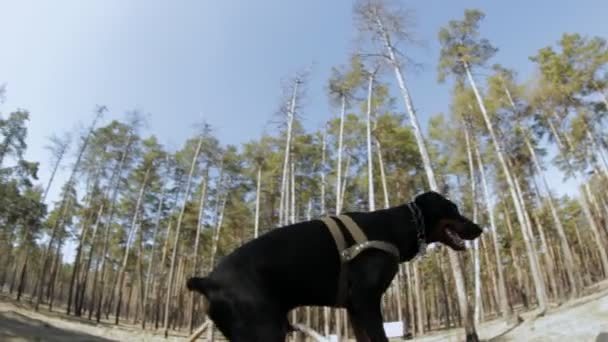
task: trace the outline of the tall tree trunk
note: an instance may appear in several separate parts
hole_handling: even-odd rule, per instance
[[[140,187],[131,223],[131,227],[127,234],[127,239],[125,243],[124,254],[120,270],[118,276],[118,296],[116,305],[115,320],[115,324],[119,324],[120,312],[121,308],[125,274],[127,266],[132,239],[133,239],[138,228],[138,217],[142,201],[144,195],[150,172],[150,168],[147,168],[143,181]]]
[[[167,290],[165,306],[165,310],[164,325],[163,324],[165,338],[168,338],[169,320],[169,312],[173,286],[175,264],[178,254],[179,240],[182,222],[190,194],[193,176],[204,139],[204,135],[201,135],[191,162],[190,170],[188,176],[185,192],[181,209],[178,218],[176,226],[175,238],[171,262],[167,284]]]
[[[106,263],[108,258],[106,256],[108,250],[113,216],[116,202],[121,181],[121,177],[124,166],[131,144],[132,134],[129,134],[118,167],[116,183],[113,190],[112,197],[108,214],[108,219],[105,226],[103,245],[100,257],[101,259],[100,271],[101,270],[99,289],[100,288],[98,301],[97,302],[96,321],[100,323],[104,291],[105,291],[106,277],[105,279],[106,271]]]
[[[342,198],[342,193],[341,189],[342,181],[341,179],[342,175],[342,164],[343,142],[343,136],[345,115],[346,103],[346,99],[343,94],[341,97],[341,109],[339,131],[338,143],[337,162],[336,187],[336,215],[340,214],[342,206],[341,200]]]
[[[379,141],[379,140],[376,139],[376,147],[379,164],[381,178],[381,182],[383,191],[384,203],[384,207],[387,208],[389,207],[389,199],[388,190],[385,172],[384,166],[381,149],[381,145]]]
[[[205,172],[205,176],[204,176],[199,204],[198,220],[197,225],[195,240],[193,251],[193,261],[192,274],[195,275],[199,272],[199,261],[200,259],[198,254],[199,252],[200,234],[203,227],[205,204],[207,194],[208,172]],[[189,327],[190,333],[192,333],[194,326],[195,297],[193,291],[190,294],[190,316]],[[258,174],[259,177],[261,168],[260,168]]]
[[[489,133],[498,158],[508,185],[510,194],[516,210],[516,215],[521,228],[525,244],[527,251],[530,268],[535,286],[537,299],[540,307],[541,315],[548,309],[548,301],[546,293],[546,287],[543,279],[540,273],[540,268],[536,252],[533,247],[531,239],[529,235],[530,227],[528,226],[524,216],[524,211],[516,193],[514,181],[506,160],[501,146],[498,141],[495,132],[476,84],[470,71],[468,63],[463,62],[464,67],[469,81],[474,92],[476,98],[485,123]]]
[[[44,285],[45,277],[47,272],[49,255],[58,233],[59,225],[55,224],[51,233],[51,235],[43,253],[42,262],[42,266],[39,273],[37,282],[38,286],[34,290],[34,294],[36,297],[35,307],[36,312],[38,310],[42,295],[42,289]],[[101,107],[96,113],[92,123],[85,137],[67,182],[69,189],[69,186],[74,184],[76,174],[85,151],[87,147],[96,125],[105,110],[105,107]],[[64,214],[64,209],[67,205],[65,195],[60,203],[60,213]],[[60,217],[57,222],[61,221]]]
[[[150,257],[146,273],[145,282],[143,301],[142,305],[143,309],[142,323],[142,329],[145,329],[146,320],[146,316],[149,293],[149,288],[152,278],[152,266],[154,262],[156,254],[157,238],[158,232],[160,228],[161,217],[163,205],[165,197],[165,187],[162,187],[160,197],[159,203],[157,209],[156,220],[152,238],[152,244]]]
[[[254,223],[254,238],[257,238],[259,233],[259,224],[260,202],[261,186],[261,182],[262,168],[260,164],[258,167],[257,173],[256,190],[256,197]]]
[[[484,196],[484,201],[489,218],[492,238],[496,262],[496,268],[498,275],[498,285],[501,315],[506,319],[510,319],[512,314],[508,300],[507,290],[502,261],[502,257],[500,251],[500,245],[498,239],[498,233],[493,209],[491,203],[485,170],[481,157],[478,144],[474,143],[474,148],[481,181],[482,189]]]
[[[550,210],[560,241],[561,249],[564,255],[566,270],[572,297],[577,297],[580,291],[579,281],[579,276],[575,266],[571,248],[565,233],[565,230],[556,208],[551,190],[547,182],[545,174],[542,169],[535,150],[529,140],[527,135],[524,135],[524,141],[531,155],[533,163],[539,176],[543,183],[547,197],[547,203],[549,206]]]
[[[474,271],[474,292],[475,296],[474,315],[475,324],[478,325],[481,320],[483,309],[483,305],[481,295],[481,267],[480,262],[479,239],[473,240]],[[471,186],[473,217],[474,222],[478,222],[477,195],[475,171],[473,160],[471,145],[471,139],[468,124],[464,123],[465,142],[467,153],[467,157],[469,169]]]
[[[209,270],[213,269],[215,262],[215,257],[217,252],[220,235],[221,229],[223,223],[223,219],[225,207],[228,197],[228,193],[226,193],[217,212],[216,218],[216,226],[215,233],[213,237],[211,256],[210,254]],[[207,332],[207,341],[213,342],[215,337],[214,332],[214,326],[210,320],[209,325]]]
[[[590,224],[590,227],[593,233],[595,242],[597,246],[597,249],[600,255],[600,259],[603,271],[604,277],[608,277],[608,256],[601,235],[600,230],[593,216],[589,205],[590,191],[588,191],[588,186],[585,182],[584,186],[585,190],[581,197],[581,203],[583,210],[584,215],[586,216],[587,220]]]
[[[279,220],[279,225],[282,225],[286,223],[287,219],[284,215],[285,206],[288,206],[288,200],[286,196],[286,192],[288,187],[288,181],[287,177],[289,165],[289,158],[291,149],[292,131],[296,105],[298,88],[301,82],[300,78],[294,81],[293,91],[289,108],[287,122],[287,130],[286,145],[284,153],[283,171],[282,175],[280,199]]]
[[[374,73],[370,73],[368,80],[368,95],[367,104],[366,127],[367,149],[368,183],[368,207],[369,211],[374,211],[375,209],[374,189],[373,178],[373,165],[372,146],[371,125],[372,105],[372,101],[374,78],[375,77]]]
[[[321,186],[320,184],[321,190],[320,198],[321,206],[321,215],[325,215],[327,209],[326,208],[326,174],[325,170],[326,164],[326,139],[327,133],[325,128],[322,137],[322,144],[321,167]]]

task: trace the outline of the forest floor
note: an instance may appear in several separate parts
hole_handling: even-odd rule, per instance
[[[521,324],[510,326],[500,320],[484,322],[478,326],[479,337],[483,341],[499,342],[522,341],[598,341],[608,342],[608,282],[603,282],[586,290],[587,295],[559,306],[554,306],[543,316],[539,318],[537,310],[519,313],[524,320]],[[185,341],[186,332],[170,331],[169,339],[165,339],[161,331],[146,330],[142,331],[139,326],[122,323],[118,326],[104,320],[100,324],[85,319],[65,315],[63,310],[51,312],[45,309],[35,313],[27,302],[17,302],[6,296],[0,295],[0,340],[9,342],[18,341],[88,341],[95,342],[118,341]],[[415,339],[414,341],[434,342],[439,341],[463,341],[463,329],[453,329],[435,332]],[[605,337],[597,338],[602,333],[606,333]]]

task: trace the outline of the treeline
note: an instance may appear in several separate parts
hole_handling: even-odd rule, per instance
[[[441,81],[452,79],[451,111],[430,117],[426,135],[421,129],[405,75],[410,29],[405,13],[383,1],[358,1],[352,16],[364,43],[346,64],[334,67],[326,88],[333,107],[323,128],[307,132],[301,123],[307,112],[301,105],[308,74],[294,74],[284,92],[276,134],[263,134],[259,139],[237,146],[218,142],[209,123],[197,123],[197,132],[178,151],[170,151],[142,128],[143,116],[137,112],[126,113],[124,119],[104,123],[105,106],[96,107],[87,130],[71,140],[69,136],[53,137],[49,145],[52,175],[47,184],[38,184],[38,163],[24,160],[29,113],[23,109],[0,117],[0,289],[18,300],[29,300],[36,309],[47,308],[98,321],[129,322],[147,329],[192,329],[206,319],[200,309],[200,297],[185,290],[185,278],[206,273],[223,256],[246,241],[281,225],[345,211],[368,210],[405,203],[418,193],[432,188],[447,194],[487,229],[465,254],[438,247],[424,257],[403,265],[383,301],[384,319],[404,321],[407,330],[415,335],[450,327],[464,327],[467,335],[474,338],[478,322],[499,317],[510,319],[522,311],[537,308],[544,312],[553,304],[584,295],[589,287],[608,276],[608,143],[606,136],[608,47],[605,39],[571,33],[530,55],[536,73],[521,81],[513,70],[491,62],[497,50],[479,31],[485,14],[477,10],[466,10],[462,19],[451,21],[438,31],[441,52],[437,70]],[[291,318],[322,333],[351,336],[344,311],[324,308],[304,308],[293,313]],[[575,179],[581,185],[577,197],[559,196],[550,186],[547,166],[558,169],[565,179]],[[58,168],[70,170],[59,196],[50,203],[46,198]],[[65,245],[74,246],[74,262],[63,262]],[[558,153],[550,160],[546,151],[553,146]]]

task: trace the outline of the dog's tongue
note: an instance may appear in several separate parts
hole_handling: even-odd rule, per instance
[[[455,245],[462,248],[465,246],[464,240],[459,237],[458,234],[449,229],[446,229],[447,234]]]

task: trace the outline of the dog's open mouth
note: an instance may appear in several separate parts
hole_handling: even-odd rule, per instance
[[[446,228],[445,231],[446,235],[446,239],[445,243],[453,249],[456,250],[460,251],[465,250],[465,242],[459,235],[459,234],[449,228]]]

